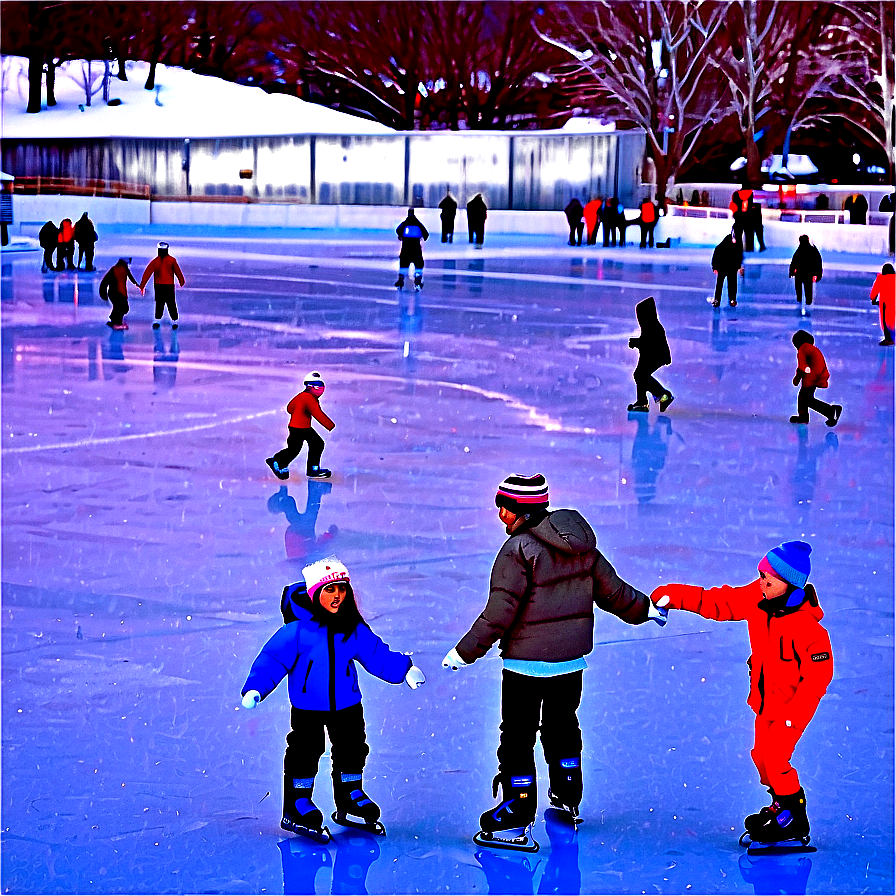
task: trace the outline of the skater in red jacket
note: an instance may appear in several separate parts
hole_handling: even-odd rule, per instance
[[[145,286],[151,275],[154,281],[155,308],[153,328],[158,330],[166,306],[172,323],[172,329],[177,329],[179,316],[176,302],[174,281],[176,277],[181,287],[185,286],[185,279],[175,257],[169,254],[169,246],[167,242],[162,241],[158,243],[157,257],[150,262],[145,269],[139,285],[143,295]]]
[[[772,804],[745,819],[746,831],[753,844],[776,844],[799,849],[809,843],[809,824],[806,812],[806,796],[795,768],[789,763],[794,750],[834,675],[830,635],[820,623],[823,616],[814,587],[809,583],[811,545],[794,540],[772,549],[758,564],[759,578],[742,587],[723,586],[709,589],[684,584],[668,584],[655,589],[650,598],[661,609],[683,609],[717,621],[747,621],[751,650],[748,706],[756,713],[754,746],[751,754],[761,781],[772,795]]]
[[[791,341],[798,352],[797,366],[792,385],[801,387],[798,396],[798,414],[790,417],[790,423],[809,424],[809,408],[827,417],[826,425],[830,427],[836,426],[843,409],[841,405],[832,405],[815,398],[815,388],[827,388],[829,383],[829,373],[824,356],[814,344],[814,336],[802,329],[796,332]]]
[[[873,304],[879,305],[879,319],[884,338],[878,344],[884,346],[894,345],[894,329],[896,329],[896,315],[894,315],[894,305],[896,305],[896,273],[892,264],[888,263],[883,265],[881,273],[877,275],[870,295]]]
[[[330,478],[332,471],[318,466],[325,446],[324,441],[311,426],[312,417],[329,431],[334,430],[335,424],[320,407],[319,399],[325,391],[325,384],[320,373],[312,370],[304,379],[305,390],[297,395],[288,403],[286,410],[290,414],[289,433],[286,447],[271,457],[267,458],[266,462],[278,479],[284,480],[289,477],[288,465],[300,453],[305,442],[309,443],[306,473],[309,478],[316,479]]]

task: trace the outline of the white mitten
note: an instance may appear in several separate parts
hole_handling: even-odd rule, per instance
[[[405,683],[412,689],[416,689],[425,683],[425,676],[421,669],[413,665],[412,665],[405,677]]]
[[[247,709],[255,708],[261,699],[260,693],[256,690],[249,690],[242,698],[242,706]]]
[[[468,664],[460,657],[455,648],[452,648],[445,657],[442,662],[443,668],[450,669],[455,671]]]

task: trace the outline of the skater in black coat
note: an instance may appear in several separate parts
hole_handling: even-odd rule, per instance
[[[401,244],[399,263],[399,276],[395,286],[402,289],[411,264],[415,265],[415,287],[419,288],[423,286],[422,273],[424,262],[422,252],[422,242],[429,238],[429,232],[416,216],[414,208],[408,208],[408,217],[395,229]]]
[[[789,276],[795,279],[795,287],[797,300],[801,305],[803,290],[805,290],[806,306],[811,305],[813,300],[813,284],[821,279],[823,274],[823,268],[821,256],[818,249],[810,243],[808,236],[804,234],[799,237],[799,244],[792,258],[789,271]]]
[[[611,197],[603,204],[602,211],[601,221],[603,228],[603,247],[616,246],[618,221],[618,201],[616,197]]]
[[[457,203],[450,193],[450,191],[446,191],[446,194],[439,204],[441,224],[441,242],[453,242],[453,237],[457,207]]]
[[[584,229],[583,213],[584,209],[578,198],[573,198],[567,205],[564,210],[569,226],[569,235],[568,246],[576,245],[581,246]]]
[[[84,212],[82,216],[74,223],[74,238],[78,248],[78,259],[76,267],[80,268],[82,258],[86,259],[86,271],[96,271],[93,263],[95,244],[99,239],[94,224],[88,217],[88,213]]]
[[[475,245],[481,248],[484,241],[484,236],[485,222],[487,218],[487,208],[481,193],[477,193],[466,205],[467,213],[469,237],[469,242],[473,243],[475,238]]]
[[[636,305],[636,316],[641,329],[641,336],[629,339],[629,348],[639,349],[639,360],[633,375],[637,389],[636,403],[628,405],[629,412],[649,412],[647,392],[651,393],[659,404],[660,411],[664,412],[674,399],[673,395],[652,376],[656,370],[671,363],[671,355],[665,331],[658,319],[654,297],[649,297]]]
[[[44,274],[49,270],[55,270],[55,266],[53,262],[53,254],[56,250],[58,243],[58,229],[52,221],[47,221],[42,227],[39,232],[39,243],[44,251],[44,255],[41,269]]]
[[[714,307],[720,307],[723,282],[727,278],[729,303],[732,307],[737,305],[737,272],[743,273],[743,251],[740,241],[733,230],[715,248],[712,258],[712,269],[717,278],[713,303]]]

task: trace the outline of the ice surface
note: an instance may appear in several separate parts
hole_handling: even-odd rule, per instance
[[[117,255],[133,255],[137,277],[162,233],[101,230],[99,273],[40,274],[38,253],[3,255],[2,889],[11,893],[500,893],[893,893],[893,349],[883,349],[867,290],[883,259],[828,256],[811,317],[800,316],[782,257],[751,257],[739,307],[712,312],[708,251],[573,250],[542,239],[486,238],[485,249],[428,242],[424,292],[395,293],[396,241],[388,234],[165,230],[188,281],[179,294],[181,329],[152,332],[150,299],[131,296],[130,331],[111,333],[96,285]],[[493,503],[495,485],[509,472],[545,473],[555,507],[576,506],[594,524],[601,548],[624,577],[647,592],[664,581],[743,584],[765,551],[784,539],[812,542],[813,575],[834,647],[836,676],[796,753],[818,852],[806,857],[747,857],[737,842],[743,817],[766,802],[751,761],[752,715],[747,706],[747,629],[674,612],[667,627],[631,626],[598,612],[580,716],[585,739],[583,816],[576,840],[539,815],[537,856],[480,851],[470,842],[480,812],[490,806],[498,734],[500,660],[492,656],[453,674],[439,664],[483,606],[491,563],[504,537]],[[279,594],[308,560],[334,552],[348,564],[371,626],[395,648],[410,652],[429,680],[416,692],[361,675],[371,754],[364,785],[381,807],[389,836],[377,840],[338,828],[327,849],[279,831],[282,754],[289,719],[284,686],[253,712],[240,708],[239,690],[256,652],[277,626]],[[337,423],[322,460],[335,471],[331,484],[308,483],[299,462],[284,485],[263,464],[287,434],[284,407],[309,369],[321,369],[329,385],[322,405]],[[652,293],[669,336],[674,363],[658,375],[677,397],[667,414],[631,419],[634,303]],[[798,327],[812,330],[832,372],[827,398],[845,407],[838,428],[793,426],[795,353],[789,338]],[[317,780],[316,799],[329,816],[327,756]],[[540,800],[546,801],[546,775],[540,763]]]

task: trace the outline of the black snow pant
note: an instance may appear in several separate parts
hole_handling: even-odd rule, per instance
[[[399,267],[400,273],[405,274],[412,263],[415,268],[415,273],[421,273],[424,267],[424,263],[421,246],[418,244],[406,247],[402,246],[399,259]]]
[[[44,252],[42,266],[43,269],[54,270],[55,266],[53,260],[53,255],[56,248],[55,246],[46,246],[42,248]]]
[[[442,220],[441,242],[445,243],[449,242],[453,243],[454,223],[454,219],[449,220]]]
[[[795,277],[795,286],[797,301],[802,303],[803,291],[805,290],[806,305],[812,304],[813,298],[813,287],[814,283],[811,277],[807,279],[798,277]]]
[[[645,405],[648,403],[647,394],[648,392],[658,399],[663,395],[666,390],[653,375],[658,368],[653,368],[646,366],[642,366],[639,362],[633,374],[633,378],[636,384],[637,392],[636,404]]]
[[[733,270],[728,272],[718,271],[714,299],[714,304],[720,304],[723,285],[724,281],[727,279],[729,302],[736,301],[737,293],[737,270]]]
[[[155,284],[154,288],[155,300],[155,320],[160,321],[166,308],[167,308],[171,320],[175,323],[178,319],[178,311],[175,296],[175,288],[173,284]]]
[[[290,427],[286,447],[274,455],[273,459],[281,469],[287,469],[291,461],[299,455],[305,442],[308,444],[308,454],[306,468],[306,473],[311,473],[313,468],[318,467],[326,443],[317,432],[310,427],[306,429]]]
[[[646,222],[640,221],[641,235],[640,248],[646,248],[647,246],[654,247],[654,230],[657,222]]]
[[[66,266],[70,269],[74,269],[74,240],[67,242],[62,242],[57,244],[57,260],[56,269],[62,271]]]
[[[484,223],[472,222],[468,223],[469,242],[482,246],[484,239]]]
[[[113,326],[121,326],[124,317],[129,311],[128,297],[110,289],[109,294],[109,298],[111,302],[112,308],[109,321]]]
[[[595,223],[593,230],[588,232],[587,241],[587,245],[595,245],[597,241],[598,230],[600,226],[600,220],[598,219]]]
[[[582,738],[577,713],[582,694],[583,676],[582,671],[544,678],[524,675],[504,669],[502,675],[502,714],[500,742],[497,753],[500,774],[510,776],[536,775],[534,748],[539,729],[546,762],[550,765],[556,765],[563,759],[579,757],[582,751]]]
[[[95,243],[91,242],[84,243],[78,243],[78,256],[77,267],[80,269],[82,258],[86,259],[86,270],[91,271],[94,267],[94,263]]]
[[[583,221],[579,221],[578,223],[569,223],[569,245],[576,245],[581,246],[585,226]]]
[[[798,395],[798,416],[803,420],[808,421],[810,408],[829,419],[833,414],[833,409],[832,405],[815,398],[816,386],[808,387],[800,387]]]
[[[291,730],[286,736],[287,746],[284,757],[284,772],[286,777],[305,779],[314,777],[317,773],[320,759],[325,749],[325,731],[329,734],[333,775],[337,778],[341,774],[361,774],[370,750],[367,744],[362,704],[360,703],[340,710],[330,711],[305,710],[292,707],[290,713]]]

